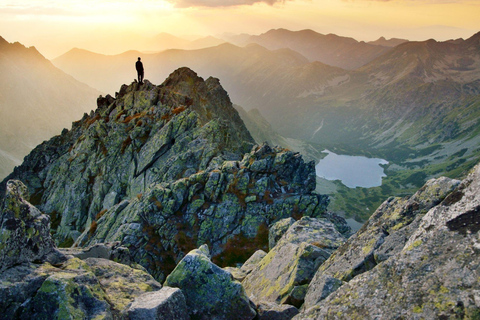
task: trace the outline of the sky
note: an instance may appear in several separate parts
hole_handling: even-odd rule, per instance
[[[131,49],[143,51],[158,33],[167,33],[186,38],[191,38],[210,35],[218,37],[225,34],[260,34],[275,28],[294,30],[310,29],[323,34],[333,33],[342,36],[352,37],[360,41],[373,41],[382,36],[389,38],[394,37],[420,41],[432,38],[440,41],[459,38],[467,38],[480,30],[480,0],[0,0],[0,36],[11,42],[19,42],[27,46],[35,46],[45,57],[52,59],[75,47],[106,54],[116,54]]]

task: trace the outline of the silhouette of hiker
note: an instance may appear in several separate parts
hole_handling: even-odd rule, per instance
[[[138,57],[138,60],[135,65],[137,72],[138,76],[138,80],[141,85],[143,83],[144,73],[143,62],[142,64],[141,59],[142,58]]]

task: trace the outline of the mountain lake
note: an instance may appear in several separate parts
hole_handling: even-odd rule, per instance
[[[366,188],[380,186],[382,182],[382,177],[385,177],[384,169],[379,165],[384,164],[388,164],[387,160],[376,158],[369,158],[361,156],[338,155],[328,150],[323,150],[329,154],[316,165],[316,174],[320,177],[329,180],[339,180],[346,186],[350,188],[362,187]]]

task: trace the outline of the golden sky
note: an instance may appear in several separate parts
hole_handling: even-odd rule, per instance
[[[0,0],[0,35],[10,42],[18,41],[27,46],[34,46],[48,58],[54,58],[75,47],[108,54],[115,54],[130,49],[143,49],[138,47],[139,39],[147,40],[162,32],[180,36],[218,36],[225,33],[240,33],[259,34],[274,28],[284,28],[292,30],[311,29],[324,34],[333,33],[366,41],[375,40],[381,36],[402,38],[413,40],[467,38],[480,30],[480,0]]]

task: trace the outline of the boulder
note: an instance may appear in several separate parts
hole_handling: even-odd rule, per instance
[[[244,262],[240,269],[246,273],[247,274],[249,274],[260,262],[267,254],[265,251],[261,250],[257,250],[248,260]]]
[[[21,182],[16,180],[9,180],[6,186],[6,192],[2,209],[0,213],[0,272],[17,264],[39,260],[54,250],[54,243],[50,234],[50,218],[46,215],[42,214],[39,210],[28,202],[29,198],[28,188]]]
[[[261,301],[283,303],[295,301],[298,306],[303,302],[303,297],[299,296],[299,291],[306,292],[298,287],[309,283],[319,266],[326,260],[335,249],[344,243],[346,239],[339,233],[333,224],[329,220],[304,217],[291,225],[277,244],[260,262],[252,272],[246,277],[242,283],[249,297],[256,302]]]
[[[111,258],[122,257],[123,250],[119,247],[114,246],[114,250],[104,250],[113,246],[100,244],[86,250],[72,249],[65,253],[56,248],[50,235],[49,217],[40,213],[38,209],[27,202],[28,196],[25,185],[18,181],[10,181],[7,185],[7,195],[0,215],[2,219],[1,240],[0,244],[1,248],[0,293],[0,319],[115,319],[137,296],[146,292],[160,289],[161,285],[143,270],[132,267],[98,257],[107,255]],[[86,260],[81,260],[70,253],[76,254]]]
[[[411,197],[399,198],[391,197],[381,205],[358,232],[354,235],[327,260],[319,269],[311,283],[305,299],[305,308],[311,307],[326,297],[325,292],[325,279],[335,284],[331,288],[336,289],[344,281],[348,281],[360,274],[372,269],[379,263],[401,251],[410,236],[416,229],[421,218],[428,210],[441,202],[461,181],[442,177],[430,180]],[[332,277],[339,281],[334,281]],[[331,292],[330,288],[326,292]]]
[[[205,244],[198,249],[193,250],[186,255],[179,263],[172,273],[166,279],[164,286],[175,287],[180,288],[185,296],[187,306],[191,319],[238,319],[240,320],[255,318],[256,314],[254,307],[247,297],[243,288],[239,282],[233,280],[231,274],[221,269],[210,261],[208,247]]]
[[[125,313],[129,320],[189,320],[190,318],[188,314],[185,298],[181,290],[177,288],[163,287],[161,290],[152,292],[145,293],[137,297]]]
[[[95,276],[100,284],[114,310],[123,310],[137,297],[145,293],[159,290],[163,287],[152,276],[143,270],[130,267],[130,266],[118,263],[113,261],[100,258],[88,258],[84,261]]]
[[[282,219],[273,224],[269,229],[269,250],[273,249],[278,241],[293,223],[295,223],[295,219],[291,217],[283,219]]]
[[[275,303],[267,302],[261,302],[257,304],[258,320],[289,320],[299,313],[298,309],[292,305],[282,304],[280,305]]]
[[[416,213],[417,205],[410,211],[412,223],[408,224],[393,218],[404,216],[403,221],[407,218],[407,207],[403,206],[394,211],[386,210],[383,215],[378,212],[363,231],[367,233],[377,219],[383,220],[387,231],[399,230],[398,223],[404,228],[416,226],[405,233],[406,239],[394,247],[402,246],[399,250],[394,250],[378,264],[358,275],[329,295],[326,299],[307,304],[307,299],[303,310],[295,319],[313,318],[318,319],[341,317],[346,318],[379,319],[472,319],[480,317],[480,285],[478,279],[480,272],[479,246],[480,214],[480,166],[477,165],[465,180],[460,183],[446,179],[439,180],[457,188],[452,191],[446,192],[438,199],[438,190],[427,196],[430,210]],[[435,186],[435,181],[429,181],[416,197],[419,204],[423,202],[418,196]],[[350,254],[343,249],[336,258],[346,261]],[[309,292],[317,284],[312,281]]]
[[[235,280],[242,282],[245,278],[267,254],[265,251],[261,250],[257,250],[241,267],[228,267],[222,268],[226,271],[230,272]]]

